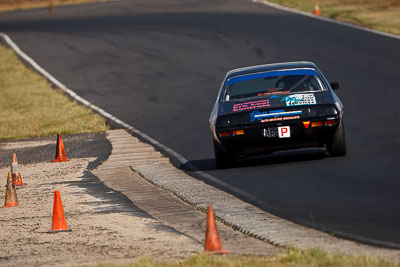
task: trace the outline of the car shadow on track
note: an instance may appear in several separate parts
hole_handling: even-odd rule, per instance
[[[232,165],[226,169],[240,168],[257,166],[268,165],[284,164],[296,162],[307,161],[321,160],[328,157],[325,149],[313,148],[309,148],[311,149],[306,149],[276,152],[271,154],[259,156],[254,156],[243,158],[236,159]],[[216,165],[214,158],[209,158],[205,159],[191,160],[186,163],[179,166],[179,168],[185,171],[208,171],[219,170]]]

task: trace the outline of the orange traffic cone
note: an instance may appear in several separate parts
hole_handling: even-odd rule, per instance
[[[320,11],[319,2],[317,1],[315,1],[314,8],[314,14],[318,16],[320,16]]]
[[[71,159],[67,159],[67,158],[64,147],[62,137],[60,133],[58,133],[57,136],[56,154],[56,159],[51,161],[54,162],[61,162],[68,161]]]
[[[54,0],[50,0],[49,5],[49,12],[50,14],[54,14],[55,12],[53,1]]]
[[[227,253],[230,251],[228,250],[223,250],[218,231],[215,221],[214,213],[212,208],[210,204],[208,207],[207,214],[207,223],[206,230],[205,243],[204,247],[206,253],[215,254],[222,254]]]
[[[24,183],[23,184],[21,175],[18,171],[18,164],[17,157],[15,153],[13,153],[12,160],[11,171],[13,179],[13,181],[15,186],[26,186],[26,183]]]
[[[54,201],[53,214],[52,227],[51,231],[54,232],[70,231],[67,226],[62,204],[61,200],[60,193],[57,189],[54,193]]]
[[[2,208],[17,206],[18,204],[18,200],[15,186],[13,182],[12,173],[10,172],[8,172],[7,183],[6,188],[5,203],[3,207]]]

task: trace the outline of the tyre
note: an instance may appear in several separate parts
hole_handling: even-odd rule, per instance
[[[229,167],[232,165],[234,158],[234,157],[223,149],[219,143],[214,140],[214,149],[215,159],[217,167],[221,169]]]
[[[336,131],[335,135],[334,135],[329,143],[327,143],[327,150],[330,156],[332,157],[341,156],[345,156],[347,152],[346,146],[345,133],[344,126],[343,122],[342,122]]]

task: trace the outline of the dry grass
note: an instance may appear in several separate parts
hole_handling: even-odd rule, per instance
[[[161,262],[146,258],[139,259],[138,262],[129,264],[122,265],[102,264],[96,265],[96,267],[143,267],[159,267],[157,266],[172,267],[182,266],[199,267],[205,266],[214,267],[241,267],[254,266],[277,267],[301,267],[305,266],[310,267],[336,266],[351,267],[391,267],[398,266],[393,264],[374,259],[364,257],[337,255],[330,254],[317,250],[306,250],[306,251],[290,248],[285,252],[274,257],[242,256],[238,256],[226,255],[222,256],[200,255],[190,257],[182,261],[170,262]]]
[[[352,23],[390,33],[400,35],[400,0],[319,0],[319,4],[321,15],[327,17]],[[269,0],[269,1],[301,10],[312,13],[314,9],[314,1],[310,0]]]
[[[48,7],[50,4],[50,0],[0,0],[0,11],[8,11],[22,9],[37,8],[44,7]],[[53,0],[53,4],[56,5],[66,5],[83,3],[94,2],[105,1],[103,0]]]
[[[84,107],[71,100],[60,91],[52,89],[50,84],[41,76],[21,63],[12,50],[0,46],[0,139],[10,139],[45,136],[53,135],[59,132],[66,134],[81,133],[103,131],[108,129],[103,118]]]

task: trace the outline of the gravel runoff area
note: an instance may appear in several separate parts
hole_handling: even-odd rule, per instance
[[[184,235],[162,224],[138,208],[125,196],[104,185],[91,171],[95,167],[108,157],[112,147],[107,141],[104,133],[63,136],[64,144],[71,162],[49,163],[55,157],[56,137],[0,142],[0,173],[3,177],[4,185],[11,163],[12,153],[16,153],[19,161],[19,170],[23,181],[27,186],[17,189],[19,206],[0,209],[0,221],[1,235],[0,266],[68,266],[101,262],[132,262],[140,256],[147,256],[162,260],[180,259],[197,253],[202,250],[202,244],[190,237]],[[50,233],[55,189],[60,191],[66,219],[71,232]],[[1,200],[4,201],[5,187],[0,194]]]

